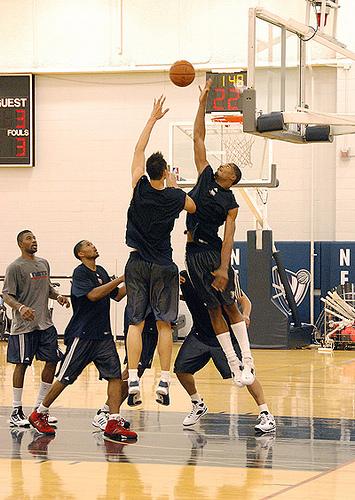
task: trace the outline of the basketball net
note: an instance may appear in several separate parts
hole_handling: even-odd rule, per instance
[[[256,138],[253,135],[244,133],[242,127],[243,117],[239,115],[231,115],[227,116],[216,116],[212,117],[212,122],[221,123],[221,143],[226,155],[226,161],[229,163],[234,163],[242,169],[245,168],[251,168],[253,165],[251,154],[252,147]]]

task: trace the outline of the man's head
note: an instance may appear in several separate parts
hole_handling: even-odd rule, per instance
[[[30,230],[26,229],[27,230],[22,230],[17,236],[17,241],[18,245],[23,253],[31,255],[35,254],[37,251],[37,241],[35,235]]]
[[[167,172],[168,174],[167,164],[161,152],[156,152],[149,157],[146,162],[146,170],[151,180],[160,180],[166,178]]]
[[[238,184],[242,176],[242,173],[239,167],[234,163],[227,163],[221,165],[217,170],[215,176],[217,182],[221,182],[228,188],[234,185]]]
[[[73,251],[76,258],[82,261],[86,259],[87,260],[94,260],[94,262],[99,255],[99,254],[94,244],[87,240],[80,240],[74,247]]]

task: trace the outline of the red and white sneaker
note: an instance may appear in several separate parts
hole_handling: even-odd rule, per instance
[[[110,441],[117,442],[131,440],[137,440],[137,434],[129,429],[123,427],[123,423],[121,418],[115,419],[117,418],[110,418],[107,423],[104,433],[104,438]]]
[[[55,435],[55,429],[49,425],[48,421],[48,417],[49,417],[48,413],[40,413],[35,410],[29,415],[28,419],[31,425],[39,432],[43,434],[50,435]]]

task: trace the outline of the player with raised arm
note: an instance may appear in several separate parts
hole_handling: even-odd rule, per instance
[[[170,373],[172,350],[172,334],[171,323],[177,319],[179,294],[178,269],[172,259],[171,234],[176,219],[183,209],[192,214],[196,209],[195,204],[185,192],[177,187],[175,176],[169,172],[166,161],[160,152],[154,153],[145,162],[145,151],[154,125],[167,113],[168,109],[163,110],[165,98],[162,96],[154,102],[153,109],[136,145],[131,169],[133,193],[127,217],[126,243],[132,250],[125,269],[125,280],[127,291],[127,306],[130,323],[127,340],[129,379],[128,384],[128,404],[132,406],[141,403],[138,366],[142,350],[142,333],[145,319],[151,310],[154,314],[158,331],[158,351],[161,368],[161,376],[156,391],[156,401],[167,406],[170,402],[169,395]]]
[[[212,81],[208,80],[203,90],[200,89],[199,105],[194,124],[194,159],[198,174],[197,183],[189,194],[196,204],[197,208],[196,213],[187,215],[187,234],[186,257],[187,269],[196,292],[208,309],[212,325],[218,340],[225,354],[236,383],[241,380],[244,385],[251,385],[255,379],[254,368],[245,321],[240,322],[234,298],[234,274],[230,262],[234,239],[235,223],[238,212],[238,205],[230,188],[241,180],[241,172],[238,166],[233,163],[222,164],[215,173],[207,161],[205,143],[205,112],[208,93],[210,89]],[[224,317],[223,312],[227,314],[232,330],[240,345],[242,356],[242,371],[232,343],[228,325]],[[218,230],[224,224],[224,231],[223,242],[218,235]]]

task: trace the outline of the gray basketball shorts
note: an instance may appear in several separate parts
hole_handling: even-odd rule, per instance
[[[186,259],[186,268],[197,295],[208,309],[212,309],[222,305],[232,305],[235,301],[236,275],[232,267],[229,265],[228,274],[228,282],[225,291],[219,292],[212,287],[212,283],[214,279],[212,272],[219,268],[220,264],[220,252],[216,250],[206,250],[199,252],[193,251],[189,251],[187,246]]]
[[[179,291],[179,285],[178,270],[177,266],[173,263],[169,265],[161,265],[149,262],[142,259],[138,252],[132,252],[126,265],[125,270],[125,282],[127,293],[127,310],[130,324],[137,324],[145,320],[149,313],[153,312],[156,320],[160,320],[166,322],[172,322],[176,321],[178,313]]]

